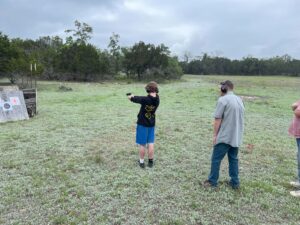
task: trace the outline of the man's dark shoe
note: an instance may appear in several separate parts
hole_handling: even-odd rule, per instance
[[[208,180],[204,180],[206,181],[202,182],[202,186],[205,188],[214,188],[218,187],[214,185]]]
[[[234,190],[239,190],[240,189],[240,185],[234,185],[229,181],[224,182]]]
[[[148,167],[152,168],[154,164],[153,158],[152,161],[150,158],[148,162]]]

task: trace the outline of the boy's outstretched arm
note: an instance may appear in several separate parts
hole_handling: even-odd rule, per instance
[[[135,103],[143,104],[145,97],[141,96],[134,96],[132,95],[128,97],[130,101],[134,102]]]

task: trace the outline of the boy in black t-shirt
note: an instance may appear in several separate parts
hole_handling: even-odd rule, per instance
[[[139,96],[129,95],[128,98],[131,101],[135,103],[141,104],[141,107],[138,116],[136,132],[136,142],[140,147],[139,155],[140,157],[139,164],[141,168],[145,168],[144,157],[146,148],[148,144],[148,161],[149,159],[148,166],[153,167],[154,150],[155,130],[155,113],[159,105],[158,87],[156,82],[152,81],[146,85],[145,89],[148,94],[147,96]]]

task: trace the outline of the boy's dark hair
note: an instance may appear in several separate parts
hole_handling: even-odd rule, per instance
[[[145,89],[147,93],[153,93],[153,92],[157,93],[159,92],[158,88],[158,84],[154,81],[149,82],[146,86]]]

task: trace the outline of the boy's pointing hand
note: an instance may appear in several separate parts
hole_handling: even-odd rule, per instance
[[[134,98],[134,95],[130,93],[130,95],[127,95],[127,96],[130,101],[133,96]]]

